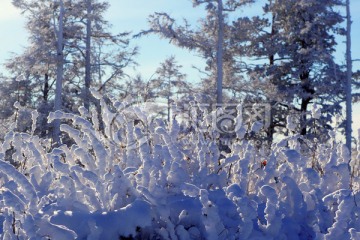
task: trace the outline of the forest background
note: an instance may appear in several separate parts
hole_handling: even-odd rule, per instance
[[[178,20],[186,19],[191,24],[195,26],[200,17],[205,17],[207,11],[202,7],[193,8],[191,0],[178,1],[158,0],[154,1],[140,0],[135,1],[129,0],[108,0],[110,6],[104,15],[104,19],[108,21],[112,26],[110,30],[114,34],[130,31],[133,35],[145,29],[149,29],[148,17],[155,12],[166,12],[172,17]],[[203,75],[196,69],[203,69],[206,64],[206,60],[195,52],[182,48],[177,47],[170,43],[168,39],[161,39],[157,34],[150,34],[143,37],[131,39],[130,45],[139,47],[139,53],[133,58],[137,65],[125,68],[125,73],[134,78],[138,73],[145,79],[151,79],[162,61],[171,56],[175,56],[178,64],[182,66],[181,72],[186,74],[186,81],[193,83],[199,83]],[[9,59],[15,54],[21,54],[28,45],[28,39],[29,35],[26,29],[26,18],[22,15],[20,10],[15,8],[12,4],[10,0],[1,0],[0,17],[0,29],[1,33],[0,42],[0,72],[6,72],[3,65]],[[357,46],[360,38],[360,1],[351,1],[352,29],[352,46],[353,72],[360,70],[360,48]],[[336,48],[335,61],[342,65],[346,64],[345,54],[346,50],[345,36],[336,35],[336,40],[338,44]],[[239,11],[249,16],[261,15],[261,9],[264,5],[265,1],[261,0],[247,7],[244,7]],[[360,126],[360,103],[353,103],[353,135],[356,139]],[[345,7],[338,10],[345,16]]]

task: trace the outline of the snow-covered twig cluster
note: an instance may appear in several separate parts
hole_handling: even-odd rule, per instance
[[[252,141],[244,139],[244,128],[239,127],[233,140],[229,143],[227,152],[219,150],[219,133],[212,128],[207,114],[185,124],[175,117],[169,125],[158,119],[153,119],[137,107],[114,101],[110,106],[99,96],[94,93],[101,103],[101,123],[97,112],[80,109],[80,115],[58,112],[51,114],[48,120],[60,119],[65,123],[60,126],[72,144],[51,148],[49,141],[29,133],[9,132],[0,147],[0,227],[0,236],[4,239],[117,239],[124,237],[147,239],[358,239],[360,235],[359,207],[360,201],[358,164],[353,163],[349,165],[350,157],[346,148],[332,140],[330,145],[323,143],[314,144],[297,135],[292,135],[273,145],[269,152],[255,146]]]

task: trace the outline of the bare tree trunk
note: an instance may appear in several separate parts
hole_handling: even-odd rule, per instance
[[[47,103],[48,101],[48,97],[50,89],[49,86],[49,75],[46,73],[44,77],[44,82],[43,97],[43,101]]]
[[[40,113],[42,114],[41,127],[40,137],[45,137],[48,130],[48,126],[49,126],[47,122],[47,117],[49,113],[49,107],[48,98],[50,89],[49,82],[49,76],[47,72],[44,77],[43,99],[42,108],[41,106]]]
[[[301,86],[302,89],[305,95],[301,98],[300,117],[300,135],[305,136],[307,133],[308,120],[307,119],[307,112],[308,106],[313,99],[313,94],[315,94],[315,91],[310,84],[309,79],[310,72],[306,70],[300,74]]]
[[[351,26],[352,22],[351,21],[350,4],[350,0],[346,1],[347,24],[346,48],[346,57],[347,71],[346,92],[346,145],[349,150],[351,156],[351,150],[352,122],[352,89],[351,85],[352,79],[352,66],[351,45]]]
[[[170,111],[171,109],[170,102],[171,98],[170,100],[171,92],[171,80],[169,77],[168,82],[168,89],[167,104],[167,119],[169,126],[170,124]]]
[[[300,118],[300,135],[304,136],[307,135],[307,112],[308,106],[313,99],[313,95],[315,94],[315,90],[314,89],[311,85],[309,78],[310,78],[310,71],[307,67],[308,59],[304,59],[300,60],[300,70],[301,70],[299,78],[300,78],[301,85],[301,89],[303,93],[303,96],[301,97]],[[305,50],[309,48],[309,46],[303,38],[301,41],[301,48]]]
[[[57,41],[57,65],[56,86],[55,95],[54,110],[56,111],[61,110],[62,104],[62,93],[63,71],[64,64],[63,47],[63,29],[64,7],[63,2],[64,1],[60,0],[60,13],[58,21],[58,25],[56,33]],[[60,143],[60,121],[61,120],[57,119],[54,121],[54,125],[53,138],[54,142],[59,145]]]
[[[273,101],[271,98],[270,104],[271,102],[270,117],[270,124],[268,130],[267,129],[268,141],[269,146],[270,148],[273,142],[275,131],[275,111],[274,107],[276,103],[276,101]],[[274,37],[276,33],[275,24],[275,19],[276,15],[275,15],[274,11],[272,11],[271,28],[271,32],[270,36],[273,37]],[[272,67],[274,66],[275,61],[274,54],[272,53],[268,56],[269,62],[269,66]],[[273,3],[272,0],[270,0],[270,6],[273,7]],[[272,78],[271,82],[275,81]]]
[[[222,98],[222,94],[223,74],[223,54],[224,34],[224,21],[223,8],[223,4],[222,0],[218,0],[218,27],[217,48],[216,56],[217,68],[217,72],[216,87],[216,91],[217,99],[216,97],[217,104],[221,104],[223,100]]]
[[[304,98],[301,100],[300,117],[300,135],[305,136],[307,133],[307,109],[309,104],[312,99],[313,98],[307,97],[309,98]]]
[[[85,70],[85,81],[84,102],[84,107],[88,110],[89,110],[90,102],[90,96],[91,76],[91,26],[92,20],[91,22],[92,15],[91,17],[92,9],[92,5],[91,0],[87,0],[86,2],[87,12],[86,33],[86,41]]]

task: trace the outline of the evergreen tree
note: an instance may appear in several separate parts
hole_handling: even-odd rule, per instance
[[[307,116],[310,104],[315,103],[322,105],[324,113],[323,122],[325,127],[331,119],[330,113],[341,111],[340,103],[344,98],[344,89],[343,72],[340,66],[335,63],[333,54],[336,46],[335,36],[343,32],[340,25],[343,21],[342,16],[334,9],[343,3],[339,0],[298,0],[270,0],[263,9],[268,18],[256,17],[252,19],[240,18],[234,25],[235,29],[245,25],[252,31],[241,38],[241,30],[236,35],[242,48],[247,47],[248,56],[259,59],[263,61],[254,68],[256,75],[264,79],[267,85],[274,86],[276,96],[268,91],[262,92],[269,103],[277,103],[278,110],[284,109],[289,115],[291,111],[298,116],[299,126],[299,132],[303,135],[307,134],[313,124],[309,122]],[[272,122],[273,129],[276,125],[284,127],[285,116],[276,116],[276,111]],[[264,63],[264,58],[269,61]]]
[[[124,77],[124,68],[134,63],[133,58],[137,52],[137,48],[129,49],[128,33],[123,33],[116,35],[111,34],[108,29],[111,25],[102,17],[109,6],[108,2],[93,0],[68,0],[54,1],[14,0],[13,2],[16,7],[22,10],[27,19],[26,27],[29,32],[29,45],[22,54],[16,55],[7,62],[6,66],[10,74],[8,81],[12,81],[26,75],[33,89],[31,99],[38,100],[31,106],[41,112],[43,135],[46,134],[46,118],[49,111],[62,109],[69,112],[77,111],[79,105],[83,103],[88,107],[90,99],[88,89],[92,86],[103,92],[118,91],[111,88],[105,89],[105,85],[120,87],[112,83]],[[95,76],[98,81],[90,81]],[[30,103],[25,106],[30,107]]]
[[[205,70],[210,73],[204,81],[206,86],[210,86],[209,81],[213,82],[210,88],[210,93],[216,93],[216,102],[220,105],[223,101],[223,86],[229,79],[224,80],[224,67],[230,67],[228,73],[233,72],[231,68],[234,64],[234,59],[230,49],[231,33],[229,30],[228,17],[228,12],[233,12],[245,4],[252,3],[254,0],[246,0],[238,1],[230,0],[226,1],[222,0],[193,0],[194,8],[204,4],[207,13],[206,17],[199,21],[201,25],[197,28],[192,28],[189,23],[185,20],[183,25],[177,25],[176,21],[166,13],[155,13],[149,17],[150,30],[144,31],[138,35],[153,33],[157,34],[164,38],[170,39],[170,42],[180,47],[195,51],[201,54],[206,60],[207,66]],[[226,87],[231,89],[231,86]]]
[[[158,95],[166,99],[167,103],[167,121],[170,122],[170,116],[171,104],[175,102],[173,96],[177,93],[185,93],[189,89],[189,85],[184,81],[185,75],[180,72],[182,66],[177,64],[175,57],[171,56],[161,63],[160,67],[157,69],[156,73],[158,77],[159,85],[159,91]],[[175,87],[175,92],[174,90]]]

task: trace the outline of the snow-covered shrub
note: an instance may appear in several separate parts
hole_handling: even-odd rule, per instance
[[[101,114],[92,109],[89,113],[81,107],[79,115],[60,112],[50,114],[49,121],[56,119],[67,120],[61,126],[62,131],[74,144],[52,148],[49,139],[42,139],[34,134],[36,126],[36,113],[32,113],[33,121],[31,133],[9,132],[0,146],[0,220],[0,236],[4,239],[110,239],[127,238],[152,239],[357,239],[360,233],[359,208],[360,201],[358,164],[354,163],[349,167],[350,157],[346,148],[332,139],[329,144],[308,141],[301,136],[293,134],[274,144],[270,150],[256,146],[254,142],[244,139],[246,129],[242,127],[237,128],[236,137],[227,143],[227,152],[219,148],[220,134],[211,126],[211,113],[205,114],[206,109],[199,108],[203,114],[189,114],[193,118],[186,123],[175,117],[168,125],[160,119],[154,119],[135,105],[114,101],[109,106],[98,94],[93,94],[100,100]],[[103,127],[98,123],[100,114]]]

